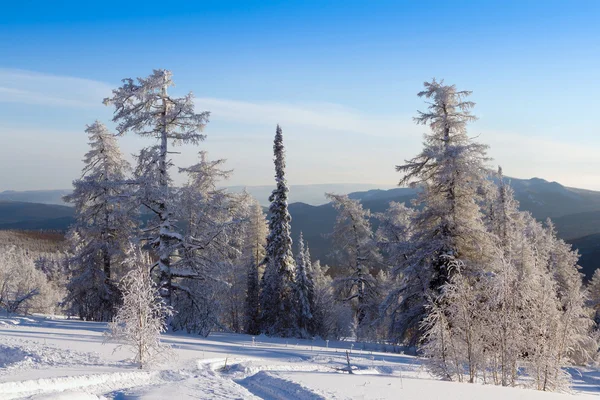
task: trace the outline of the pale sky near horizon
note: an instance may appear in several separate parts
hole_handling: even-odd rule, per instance
[[[502,165],[506,175],[521,178],[539,177],[568,186],[600,190],[600,137],[598,130],[600,39],[600,2],[592,1],[325,1],[197,1],[182,5],[151,1],[122,3],[113,1],[84,5],[79,2],[36,2],[27,0],[4,5],[0,18],[0,190],[54,189],[69,188],[80,172],[87,143],[84,126],[98,119],[111,126],[112,109],[102,105],[102,99],[126,77],[144,77],[157,67],[173,70],[176,95],[194,91],[198,110],[211,110],[211,121],[206,128],[207,140],[196,148],[187,146],[174,160],[179,167],[195,163],[195,152],[206,149],[212,158],[226,158],[235,172],[228,185],[268,185],[273,183],[272,142],[276,122],[283,126],[290,184],[353,183],[395,184],[400,178],[393,168],[418,152],[425,127],[413,125],[412,117],[427,105],[416,96],[424,81],[435,77],[473,91],[474,113],[481,119],[470,126],[469,133],[490,146],[491,166]],[[127,136],[119,140],[125,154],[135,153],[150,140]]]

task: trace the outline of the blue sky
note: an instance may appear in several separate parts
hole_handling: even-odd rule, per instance
[[[230,184],[264,185],[272,182],[271,142],[277,121],[283,125],[288,154],[288,180],[293,184],[326,183],[374,183],[391,186],[399,179],[393,167],[418,151],[424,129],[411,123],[416,111],[425,107],[416,95],[424,81],[436,77],[472,91],[479,121],[471,126],[470,133],[491,146],[493,165],[501,164],[508,175],[526,178],[536,176],[578,187],[600,189],[600,137],[598,130],[600,39],[600,1],[567,1],[276,1],[161,2],[105,2],[82,6],[82,2],[10,2],[0,16],[0,190],[66,188],[78,175],[87,140],[84,125],[98,119],[110,123],[111,113],[100,101],[122,78],[148,75],[154,67],[173,70],[177,93],[195,92],[198,108],[212,111],[207,141],[200,146],[214,158],[226,158],[235,172]],[[133,137],[120,139],[125,153],[131,154],[148,142]],[[179,166],[193,163],[197,148],[190,148],[175,159]]]

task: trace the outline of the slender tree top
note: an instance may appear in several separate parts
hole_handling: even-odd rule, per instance
[[[466,123],[477,120],[477,117],[471,114],[470,110],[475,106],[475,103],[464,99],[473,93],[470,91],[457,91],[455,85],[444,85],[444,80],[438,82],[435,78],[430,82],[424,82],[425,90],[418,93],[418,97],[423,97],[434,100],[426,103],[429,104],[427,112],[418,111],[418,116],[414,118],[416,124],[428,125],[435,132],[454,134],[466,133]]]
[[[118,122],[117,129],[118,134],[122,135],[129,131],[136,133],[142,136],[149,136],[159,138],[164,134],[175,143],[189,143],[196,144],[206,137],[201,133],[208,120],[210,113],[207,111],[196,113],[194,109],[193,96],[191,92],[180,98],[171,97],[168,93],[168,88],[174,85],[171,71],[159,69],[146,78],[139,78],[135,81],[130,78],[123,79],[123,85],[113,91],[112,97],[104,99],[104,105],[111,105],[115,106],[114,122]]]
[[[82,171],[82,176],[94,175],[94,180],[124,179],[123,170],[129,167],[127,162],[123,159],[114,134],[109,131],[105,125],[98,121],[87,126],[85,132],[88,134],[90,150],[85,154],[83,161],[85,165]]]
[[[266,259],[269,259],[279,265],[278,270],[291,268],[294,262],[292,252],[292,241],[290,233],[291,229],[290,227],[291,217],[288,211],[287,198],[288,189],[285,178],[285,151],[283,143],[283,135],[281,127],[277,125],[273,148],[275,157],[274,161],[276,173],[275,175],[277,186],[273,191],[269,198],[270,204],[269,210],[271,214],[269,225],[270,232],[267,241],[267,252]]]
[[[220,168],[226,161],[225,159],[213,160],[209,160],[207,151],[199,151],[199,157],[200,161],[198,163],[186,168],[179,168],[179,172],[187,173],[189,177],[189,185],[193,186],[196,191],[205,193],[217,191],[219,181],[229,179],[233,171],[231,170],[224,170]]]
[[[275,157],[274,161],[276,174],[275,175],[276,180],[277,184],[277,188],[280,192],[280,199],[287,199],[287,194],[288,190],[286,185],[285,176],[285,149],[283,143],[283,135],[281,127],[277,125],[273,148]]]
[[[443,81],[434,80],[424,83],[425,89],[417,94],[432,101],[427,101],[428,107],[427,112],[419,111],[414,120],[417,124],[428,125],[431,131],[424,135],[424,148],[420,154],[401,165],[396,166],[396,170],[404,174],[399,184],[404,185],[408,184],[419,185],[437,180],[453,181],[452,177],[456,172],[465,173],[469,169],[468,175],[473,175],[471,181],[478,184],[481,177],[487,173],[486,162],[490,160],[486,155],[488,146],[478,143],[467,136],[467,124],[478,119],[470,113],[475,103],[464,100],[473,92],[467,91],[458,91],[454,85],[445,85]]]

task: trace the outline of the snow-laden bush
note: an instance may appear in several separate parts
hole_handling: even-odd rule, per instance
[[[12,247],[0,252],[0,307],[4,309],[9,313],[20,313],[25,314],[33,312],[50,313],[54,312],[57,306],[59,295],[55,289],[48,281],[44,273],[36,268],[34,260],[25,250],[16,247]]]
[[[151,277],[150,268],[151,262],[148,257],[138,249],[132,249],[126,261],[130,270],[119,283],[123,296],[123,303],[119,308],[107,334],[107,340],[115,340],[123,342],[125,346],[129,347],[134,354],[134,361],[138,364],[140,369],[149,364],[157,361],[160,356],[168,355],[169,346],[160,342],[160,334],[167,330],[167,320],[173,313],[171,307],[167,306],[159,293],[157,286]]]

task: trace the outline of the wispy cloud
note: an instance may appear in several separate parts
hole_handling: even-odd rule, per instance
[[[282,102],[252,102],[206,97],[200,97],[195,100],[199,108],[211,111],[212,119],[217,122],[240,122],[246,124],[272,126],[277,123],[302,127],[311,127],[327,130],[388,137],[414,133],[415,129],[409,116],[370,115],[355,109],[338,104],[322,103],[297,104]],[[87,79],[53,75],[29,71],[0,68],[0,102],[40,105],[69,108],[82,108],[102,107],[102,99],[110,94],[113,87],[108,83]]]
[[[59,107],[79,108],[102,107],[102,99],[110,94],[111,86],[102,82],[86,79],[45,74],[29,71],[9,69],[0,69],[0,102],[29,104]]]
[[[416,129],[408,116],[404,118],[398,116],[380,115],[369,115],[355,109],[331,103],[295,104],[276,102],[247,102],[223,99],[202,97],[196,99],[196,104],[203,109],[210,110],[214,119],[273,126],[277,124],[311,127],[336,131],[357,133],[373,136],[403,136],[409,133],[414,133]]]

